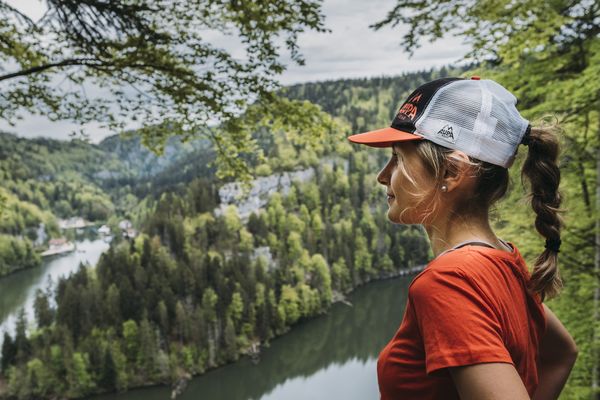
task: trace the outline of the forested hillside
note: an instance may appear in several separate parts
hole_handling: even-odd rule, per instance
[[[41,259],[33,249],[33,243],[38,239],[38,230],[41,228],[49,238],[58,235],[58,228],[56,218],[66,218],[74,216],[81,216],[91,221],[108,219],[114,212],[114,206],[109,196],[92,181],[93,174],[100,168],[115,168],[116,159],[82,141],[63,142],[46,139],[22,139],[9,134],[0,133],[0,193],[5,199],[0,220],[0,276],[22,268],[38,265]]]
[[[198,176],[210,176],[214,171],[207,166],[214,155],[206,146],[206,141],[199,140],[183,144],[175,137],[170,139],[162,155],[155,154],[141,144],[140,137],[132,134],[111,136],[97,145],[78,140],[67,142],[43,138],[35,139],[23,139],[7,133],[0,133],[0,195],[4,198],[2,214],[0,218],[0,276],[22,269],[39,265],[40,259],[38,253],[49,239],[63,235],[57,227],[57,218],[81,217],[91,222],[116,224],[119,218],[127,217],[148,194],[156,195],[182,184],[186,184]],[[44,242],[35,245],[41,230],[46,238]]]

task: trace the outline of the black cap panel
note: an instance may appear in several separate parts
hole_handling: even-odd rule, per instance
[[[398,111],[390,127],[407,132],[414,133],[416,130],[415,122],[423,113],[435,93],[443,86],[454,81],[464,79],[462,78],[442,78],[424,84],[411,93],[408,98]]]

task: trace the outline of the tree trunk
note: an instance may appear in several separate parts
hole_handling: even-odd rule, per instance
[[[592,399],[600,400],[600,394],[598,388],[598,363],[599,359],[598,344],[598,326],[600,294],[600,287],[597,281],[594,291],[593,308],[593,321],[594,325],[593,330],[592,357]],[[598,127],[597,134],[599,146],[596,150],[596,178],[595,221],[595,233],[594,231],[595,244],[594,277],[597,279],[600,268],[600,114],[598,120]]]
[[[580,176],[581,181],[581,185],[584,203],[589,216],[592,217],[592,210],[589,191],[585,174],[584,159],[584,151],[578,151],[578,160],[577,164]],[[585,119],[584,142],[586,144],[588,139],[589,121],[589,113],[586,112]],[[599,132],[600,130],[600,124],[599,126]],[[600,137],[600,132],[598,134]],[[598,162],[598,155],[597,160]]]

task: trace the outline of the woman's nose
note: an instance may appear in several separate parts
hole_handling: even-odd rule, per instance
[[[385,186],[388,186],[389,180],[387,164],[379,173],[377,177],[377,182]]]

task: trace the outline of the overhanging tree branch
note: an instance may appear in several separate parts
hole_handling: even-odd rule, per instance
[[[26,69],[16,72],[0,76],[0,81],[2,81],[22,76],[32,75],[52,68],[58,68],[68,66],[84,66],[97,67],[103,64],[97,60],[91,59],[86,59],[76,58],[74,59],[67,59],[59,62],[46,64]]]

